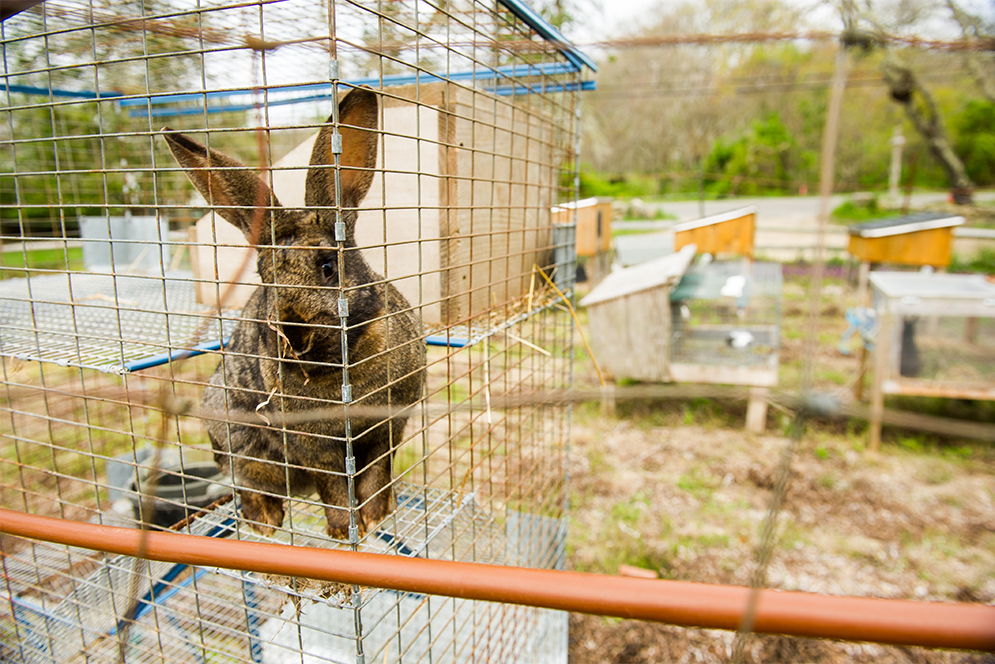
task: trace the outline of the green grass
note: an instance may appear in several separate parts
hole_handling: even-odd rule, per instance
[[[963,272],[977,273],[991,275],[995,275],[995,249],[988,247],[984,247],[977,252],[971,259],[967,259],[958,254],[954,254],[949,267],[949,271],[954,273]]]
[[[83,258],[83,252],[81,246],[65,250],[61,248],[43,249],[32,250],[27,252],[17,251],[10,251],[0,254],[0,279],[22,278],[28,276],[27,270],[48,270],[61,271],[72,270],[76,271],[84,269]]]
[[[866,205],[856,204],[852,201],[846,201],[832,211],[832,216],[836,219],[844,223],[866,221],[895,215],[895,212],[879,208],[876,199],[871,199]]]
[[[677,482],[678,488],[700,499],[708,498],[712,493],[718,484],[714,477],[710,476],[703,470],[699,468],[692,468],[689,472],[680,476]]]
[[[613,237],[633,235],[639,235],[652,233],[659,232],[659,229],[627,229],[617,230],[613,229],[612,234]]]

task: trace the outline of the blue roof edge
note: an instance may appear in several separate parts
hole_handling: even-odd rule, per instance
[[[579,69],[584,65],[594,72],[597,72],[597,66],[594,61],[565,38],[562,33],[522,0],[497,0],[499,4],[504,6],[532,28],[547,41],[554,42],[565,57]]]

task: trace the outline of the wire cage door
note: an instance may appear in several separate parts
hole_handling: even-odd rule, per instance
[[[4,507],[71,520],[402,556],[550,568],[564,565],[573,326],[562,298],[572,298],[573,235],[552,222],[551,207],[575,199],[579,96],[592,62],[521,2],[221,2],[49,0],[4,19],[0,191],[0,361],[3,371],[0,501]],[[0,659],[31,662],[110,661],[392,662],[566,661],[566,617],[558,612],[111,556],[64,546],[4,538]]]

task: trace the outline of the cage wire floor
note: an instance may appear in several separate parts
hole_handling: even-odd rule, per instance
[[[671,295],[672,304],[688,307],[689,321],[684,321],[679,309],[674,313],[672,336],[672,359],[674,363],[708,366],[743,367],[777,370],[780,344],[780,302],[782,290],[782,270],[778,263],[744,261],[716,261],[699,268],[695,265],[687,274]],[[731,343],[735,336],[748,334],[749,344],[737,345]],[[732,280],[743,279],[738,285]]]
[[[164,277],[74,272],[0,281],[0,355],[27,361],[41,361],[117,374],[137,371],[212,350],[218,350],[237,325],[241,310],[231,309],[218,313],[215,307],[197,303],[192,273],[187,271],[167,271]],[[451,326],[446,328],[426,327],[426,340],[429,345],[456,347],[472,346],[495,333],[508,328],[555,304],[561,298],[545,291],[526,310],[521,309],[527,298],[521,298],[512,311],[499,310],[485,323]]]
[[[192,272],[170,271],[163,276],[128,276],[75,272],[0,281],[0,354],[24,360],[34,360],[93,369],[108,373],[123,374],[194,352],[217,349],[222,338],[227,338],[235,327],[237,311],[224,312],[219,318],[214,308],[196,302]]]
[[[7,655],[29,663],[118,662],[118,629],[136,593],[142,598],[134,625],[128,630],[128,662],[357,662],[357,646],[360,642],[366,657],[375,654],[390,661],[475,662],[566,662],[567,614],[554,611],[363,588],[357,593],[338,585],[255,574],[139,560],[40,542],[5,557],[2,563],[14,619]],[[357,550],[415,557],[562,569],[565,558],[565,521],[510,511],[503,525],[477,507],[473,493],[462,494],[404,483],[397,485],[397,510],[360,542]],[[293,500],[284,529],[267,538],[236,524],[236,503],[231,501],[191,521],[182,531],[190,534],[336,548],[347,546],[323,536],[324,510],[316,500]]]

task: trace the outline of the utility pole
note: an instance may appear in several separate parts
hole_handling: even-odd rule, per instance
[[[892,149],[889,179],[889,195],[893,200],[897,200],[899,196],[899,187],[902,167],[901,163],[903,147],[906,141],[901,132],[901,125],[896,125],[890,143]]]

